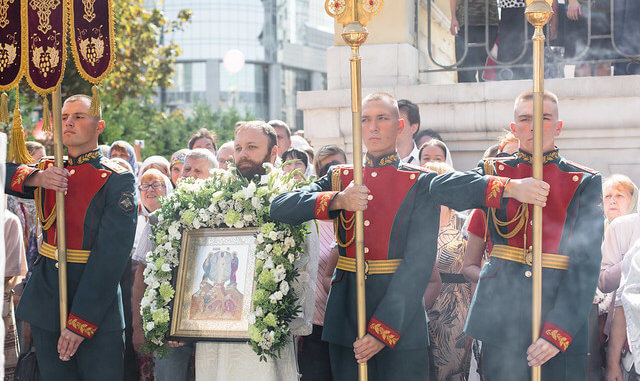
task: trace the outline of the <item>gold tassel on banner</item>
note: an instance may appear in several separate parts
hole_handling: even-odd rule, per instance
[[[45,132],[53,132],[52,126],[51,123],[51,115],[49,106],[49,102],[47,97],[45,94],[43,104],[43,122],[42,131]]]
[[[3,92],[0,97],[0,122],[9,124],[10,119],[9,121],[8,102],[8,95],[4,92]]]
[[[9,154],[10,160],[17,164],[30,164],[33,160],[33,159],[27,150],[25,143],[24,134],[19,106],[18,94],[16,90],[16,104],[14,109],[12,125],[11,136],[10,150]]]
[[[90,115],[95,117],[100,118],[101,114],[101,106],[99,94],[99,90],[96,84],[95,86],[92,86],[92,99],[89,112]]]

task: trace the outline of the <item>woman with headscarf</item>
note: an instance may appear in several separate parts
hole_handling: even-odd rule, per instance
[[[108,158],[112,159],[118,157],[123,159],[127,161],[133,170],[133,174],[136,175],[137,174],[138,164],[136,160],[135,152],[132,146],[128,142],[121,140],[113,142],[110,148],[108,154]]]
[[[151,156],[144,160],[140,166],[138,177],[142,176],[148,169],[154,168],[158,170],[163,174],[169,178],[171,177],[170,168],[170,163],[162,156],[155,155]]]
[[[186,157],[189,151],[188,149],[182,149],[173,153],[170,160],[170,177],[172,185],[176,188],[178,178],[180,178],[182,172],[182,168],[185,162]],[[219,152],[223,150],[224,145],[220,147]]]

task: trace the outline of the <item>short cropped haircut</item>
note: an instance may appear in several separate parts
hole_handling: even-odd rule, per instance
[[[444,142],[444,140],[439,133],[432,129],[425,129],[423,130],[419,130],[414,136],[414,141],[416,142],[423,138],[424,136],[428,136],[438,140]]]
[[[202,148],[197,148],[192,150],[191,150],[186,154],[185,161],[188,159],[197,160],[206,160],[208,164],[210,171],[218,167],[218,162],[216,158],[210,150]]]
[[[399,118],[398,101],[394,97],[387,93],[383,92],[377,92],[369,94],[365,97],[362,103],[363,105],[373,101],[381,101],[389,103],[391,105],[396,117]]]
[[[85,102],[90,108],[92,101],[92,97],[84,94],[76,94],[66,98],[63,104],[65,104],[73,102],[81,101]],[[102,120],[102,117],[101,106],[99,110],[98,120]]]
[[[217,151],[216,140],[216,136],[215,132],[210,131],[205,128],[202,128],[199,130],[191,136],[188,143],[188,148],[192,150],[195,143],[198,139],[204,138],[210,140],[212,143],[215,151]]]
[[[316,174],[320,174],[322,168],[320,164],[323,160],[330,156],[336,155],[337,154],[341,154],[344,158],[344,162],[347,163],[347,157],[345,151],[341,148],[336,145],[326,145],[321,147],[320,147],[316,153],[314,161],[314,168]]]
[[[247,129],[258,129],[267,137],[268,141],[268,150],[270,153],[273,147],[277,145],[277,135],[274,128],[266,122],[258,120],[250,121],[236,123],[234,134],[234,139],[240,131]]]
[[[515,111],[519,103],[525,101],[532,101],[534,97],[534,91],[530,90],[527,90],[518,95],[515,100],[514,105],[514,114],[515,116]],[[545,90],[543,94],[543,101],[551,101],[556,107],[557,113],[559,116],[559,103],[557,95],[552,92]]]
[[[290,128],[284,121],[280,120],[270,120],[267,124],[274,128],[274,129],[277,127],[284,128],[288,137],[290,138],[291,136],[291,130]]]
[[[418,106],[414,103],[406,99],[398,100],[398,105],[399,111],[406,113],[409,124],[412,125],[417,124],[418,128],[413,135],[414,139],[417,134],[419,130],[420,124],[420,117],[419,110]]]

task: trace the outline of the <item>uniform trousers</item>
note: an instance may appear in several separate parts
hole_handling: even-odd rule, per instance
[[[124,344],[123,331],[98,332],[90,339],[83,339],[76,352],[69,361],[61,361],[57,348],[60,333],[46,330],[32,326],[32,335],[41,376],[43,381],[113,381],[122,380],[123,374],[123,364]]]
[[[519,351],[512,348],[500,347],[483,342],[481,352],[481,363],[480,365],[485,381],[508,381],[519,380],[523,381],[530,380],[531,376],[531,368],[528,366],[526,358],[526,349]],[[586,379],[587,365],[587,354],[567,354],[561,352],[543,364],[541,371],[541,379],[547,381],[583,381]]]
[[[429,368],[428,353],[427,348],[412,350],[395,350],[385,347],[368,361],[368,381],[386,381],[390,380],[407,381],[423,381],[428,380]],[[335,381],[350,381],[357,380],[358,370],[358,365],[355,359],[353,347],[346,347],[335,344],[329,344],[329,349],[333,379]]]

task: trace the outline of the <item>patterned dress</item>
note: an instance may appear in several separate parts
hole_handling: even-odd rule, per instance
[[[451,217],[446,225],[440,228],[438,238],[437,261],[436,266],[442,277],[442,290],[433,305],[427,312],[429,320],[428,327],[431,352],[437,380],[467,380],[470,363],[471,348],[467,344],[467,337],[463,331],[472,296],[470,283],[466,282],[461,273],[466,242],[462,234],[464,219],[453,212]]]

